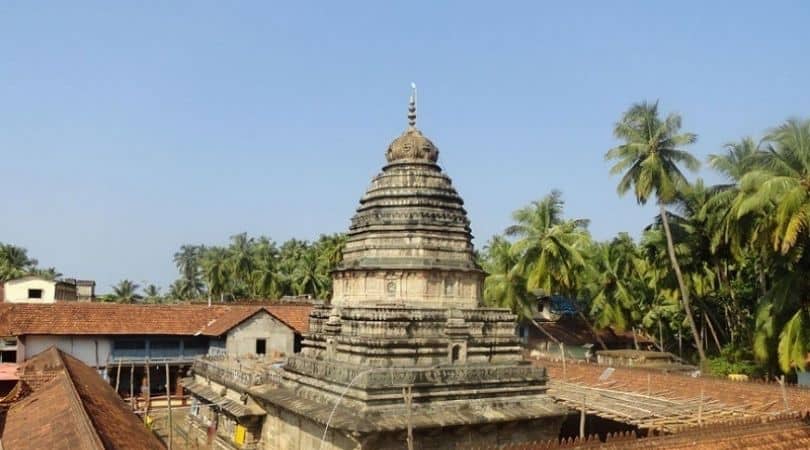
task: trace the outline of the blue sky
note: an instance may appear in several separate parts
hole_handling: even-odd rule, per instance
[[[636,234],[654,215],[652,207],[639,208],[631,197],[619,198],[602,155],[613,146],[612,125],[633,101],[660,99],[663,110],[682,113],[684,129],[700,135],[692,151],[702,159],[743,135],[757,136],[789,116],[810,116],[810,5],[806,2],[450,2],[219,2],[6,2],[0,3],[0,159],[3,185],[0,241],[24,246],[45,266],[55,266],[67,276],[97,279],[100,292],[122,278],[167,285],[176,277],[171,256],[182,243],[224,243],[230,235],[243,231],[282,240],[345,230],[362,193],[383,164],[386,145],[404,129],[410,81],[420,86],[419,127],[441,148],[440,161],[466,201],[478,246],[509,225],[511,211],[557,188],[563,191],[568,217],[590,217],[592,234],[603,240],[622,230]]]

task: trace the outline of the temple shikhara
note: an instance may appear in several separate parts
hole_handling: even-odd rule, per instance
[[[457,190],[438,164],[439,150],[416,126],[416,95],[410,100],[407,130],[390,144],[385,154],[387,163],[371,183],[352,219],[342,262],[333,274],[334,295],[329,303],[314,308],[298,354],[289,356],[280,368],[268,369],[256,362],[254,379],[245,375],[248,361],[235,370],[229,361],[200,361],[186,387],[211,402],[230,396],[246,400],[232,410],[230,427],[239,427],[245,442],[261,440],[265,449],[305,449],[404,448],[409,440],[417,448],[461,448],[472,445],[499,445],[556,438],[567,411],[547,396],[547,371],[523,360],[515,326],[516,317],[508,310],[482,307],[483,272],[474,257],[470,223]],[[205,418],[205,399],[192,410]]]

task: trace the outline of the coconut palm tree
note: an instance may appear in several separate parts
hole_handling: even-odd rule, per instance
[[[583,287],[579,281],[586,269],[586,261],[583,252],[590,243],[590,237],[587,231],[588,219],[563,219],[563,202],[561,192],[554,190],[544,198],[514,212],[513,217],[515,224],[507,228],[506,235],[518,239],[512,244],[511,251],[518,262],[514,269],[522,273],[526,280],[526,287],[528,291],[541,290],[548,294],[560,293],[573,301],[580,317],[589,327],[602,348],[607,348],[577,302],[579,290]]]
[[[662,120],[659,115],[658,102],[651,104],[643,102],[631,106],[614,128],[614,135],[624,143],[606,152],[606,159],[615,162],[610,171],[612,175],[623,174],[617,188],[618,194],[623,195],[632,190],[639,204],[646,204],[651,197],[655,197],[659,206],[661,219],[666,236],[669,257],[678,282],[682,302],[697,348],[701,364],[707,360],[693,315],[689,292],[676,256],[666,206],[676,198],[679,188],[688,183],[678,164],[690,170],[697,170],[700,162],[683,148],[696,142],[697,136],[692,133],[680,133],[682,122],[680,115],[672,113]]]
[[[621,233],[609,243],[596,244],[592,250],[594,256],[591,266],[592,284],[589,289],[593,292],[590,311],[591,316],[595,318],[596,325],[600,327],[611,326],[622,331],[631,327],[636,322],[641,319],[642,307],[641,303],[649,294],[641,277],[637,272],[637,262],[640,256],[634,243],[629,235],[625,233]]]
[[[0,282],[6,281],[23,276],[32,272],[38,264],[37,260],[29,257],[25,248],[9,244],[0,243]]]
[[[200,279],[200,259],[205,250],[205,246],[195,245],[183,245],[178,252],[174,253],[174,261],[177,268],[180,273],[180,279],[173,290],[173,294],[177,295],[181,298],[185,299],[197,297],[201,294],[203,285]]]
[[[484,248],[483,267],[488,275],[485,281],[483,294],[485,303],[489,305],[509,309],[520,317],[529,321],[552,341],[558,343],[559,341],[539,324],[534,318],[531,302],[535,296],[527,291],[525,278],[519,269],[517,257],[511,248],[512,244],[505,237],[495,235]]]
[[[279,261],[279,253],[275,243],[267,238],[263,237],[258,239],[254,253],[254,268],[252,276],[252,292],[255,297],[260,297],[277,299],[281,296],[283,287],[282,276],[278,271]]]
[[[760,226],[761,235],[768,236],[771,248],[760,251],[777,265],[773,275],[774,280],[763,300],[757,314],[755,341],[755,352],[760,359],[770,358],[768,348],[779,329],[777,354],[780,367],[785,373],[793,368],[803,370],[806,364],[806,357],[810,344],[810,284],[806,275],[810,270],[810,253],[806,250],[810,243],[810,120],[791,119],[769,133],[765,139],[768,143],[767,151],[758,153],[755,167],[740,178],[739,194],[732,206],[737,217],[742,220],[753,215]]]
[[[158,303],[162,301],[161,294],[161,289],[157,285],[151,284],[146,285],[143,290],[144,292],[144,299],[151,303]]]
[[[528,290],[542,289],[548,293],[560,293],[575,299],[577,274],[586,265],[582,252],[589,241],[589,236],[586,229],[588,221],[584,219],[564,220],[562,214],[564,204],[560,192],[555,190],[544,198],[514,212],[513,217],[515,224],[507,228],[506,235],[517,238],[512,247],[512,251],[518,260],[518,270],[526,276]]]
[[[484,248],[483,268],[488,275],[485,281],[483,294],[485,303],[494,307],[508,308],[514,313],[524,318],[531,317],[531,306],[529,302],[529,295],[526,289],[526,281],[521,272],[516,269],[518,262],[516,255],[511,250],[512,245],[504,236],[495,235]]]
[[[132,281],[127,279],[123,279],[117,284],[111,287],[114,289],[112,294],[116,301],[123,303],[132,303],[143,298],[136,293],[140,286]]]
[[[328,282],[324,274],[320,271],[316,253],[313,248],[309,248],[298,260],[296,266],[292,274],[293,285],[298,295],[311,295],[318,299],[329,294],[325,292],[328,285]]]
[[[228,285],[228,276],[229,272],[228,261],[228,252],[224,249],[220,247],[212,247],[206,249],[201,258],[202,277],[207,286],[207,290],[209,295],[209,302],[212,295],[218,297],[222,302]]]
[[[253,238],[248,237],[247,233],[241,233],[236,235],[231,236],[231,242],[228,248],[229,256],[229,268],[232,282],[240,289],[247,291],[250,283],[250,277],[254,269],[253,248],[255,242]]]

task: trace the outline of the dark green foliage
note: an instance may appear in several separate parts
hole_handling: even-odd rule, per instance
[[[180,276],[171,287],[168,298],[178,300],[197,299],[208,297],[215,301],[227,301],[261,299],[275,299],[290,295],[305,295],[321,299],[328,299],[332,290],[330,273],[342,259],[342,251],[345,244],[345,234],[322,235],[314,242],[291,239],[278,246],[272,239],[263,236],[256,238],[241,233],[231,237],[229,246],[183,245],[175,255],[175,260]]]

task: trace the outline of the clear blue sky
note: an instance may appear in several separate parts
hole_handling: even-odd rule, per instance
[[[24,246],[45,266],[55,266],[67,276],[96,279],[101,292],[123,277],[167,286],[176,276],[171,256],[182,243],[223,243],[236,232],[267,235],[279,241],[345,230],[362,193],[383,164],[386,145],[404,129],[409,82],[415,81],[420,89],[419,127],[441,148],[441,162],[466,200],[478,246],[508,225],[511,211],[557,188],[563,190],[567,216],[591,218],[593,235],[603,240],[624,229],[635,234],[652,219],[653,209],[637,207],[632,197],[618,198],[603,155],[614,144],[612,125],[633,101],[660,99],[663,110],[681,112],[685,129],[700,134],[693,151],[701,159],[742,135],[758,135],[789,116],[810,116],[810,4],[806,2],[527,2],[523,3],[353,2],[5,2],[0,3],[0,170],[3,186],[0,241]]]

